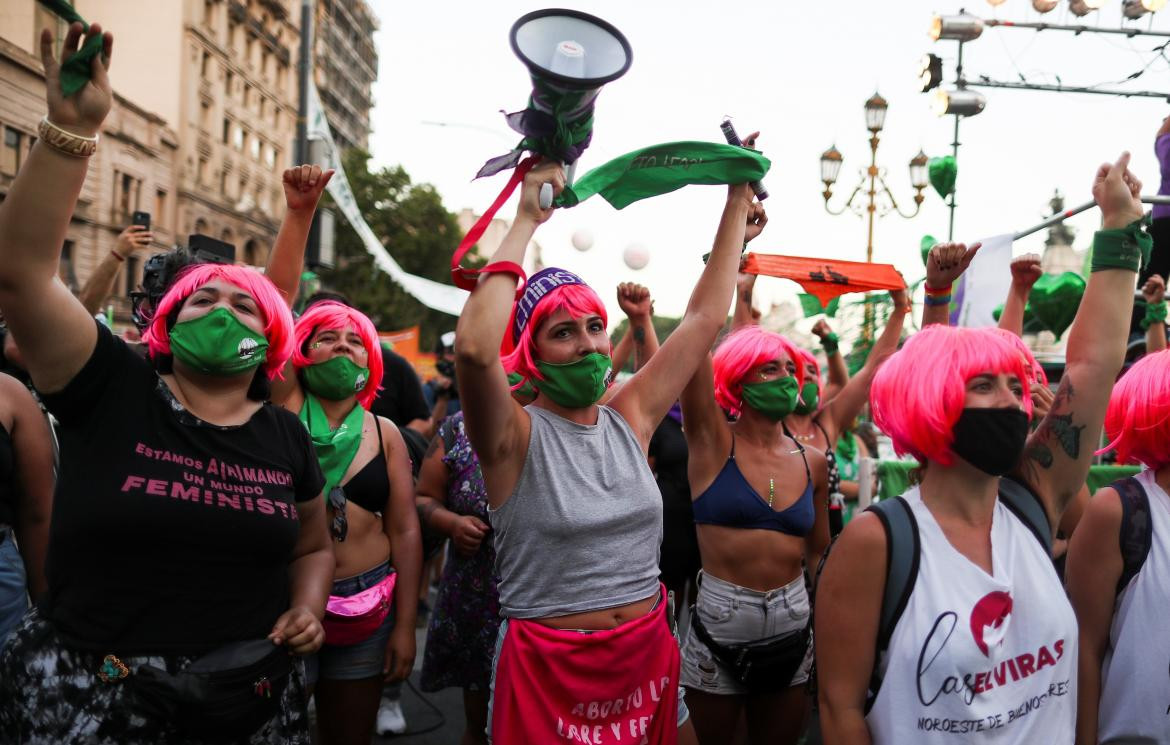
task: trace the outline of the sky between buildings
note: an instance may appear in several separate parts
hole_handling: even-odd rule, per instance
[[[850,214],[833,218],[823,210],[818,157],[834,142],[845,157],[833,203],[837,209],[870,157],[862,105],[876,89],[890,102],[878,157],[901,207],[913,208],[907,163],[920,147],[930,156],[949,154],[954,120],[931,113],[931,95],[918,92],[918,60],[929,51],[944,57],[944,80],[953,81],[956,42],[932,42],[926,31],[935,12],[955,13],[964,6],[977,16],[1039,21],[1028,0],[1009,0],[995,9],[982,0],[814,0],[780,0],[735,6],[686,0],[599,0],[563,4],[604,18],[624,32],[635,55],[629,74],[605,87],[597,101],[593,143],[580,162],[579,174],[635,148],[675,140],[721,140],[718,123],[730,114],[741,133],[762,130],[759,146],[774,163],[767,178],[769,226],[752,247],[755,251],[865,260],[866,222]],[[508,176],[471,181],[482,162],[519,142],[498,111],[523,109],[531,87],[526,70],[510,49],[507,33],[518,16],[545,6],[535,2],[458,0],[446,3],[374,2],[382,24],[376,38],[381,57],[371,142],[375,165],[402,164],[415,180],[435,184],[449,210],[487,208]],[[1152,146],[1155,132],[1170,110],[1164,99],[982,89],[988,100],[986,111],[961,123],[956,239],[971,241],[1028,227],[1043,218],[1054,188],[1065,192],[1069,206],[1089,200],[1092,178],[1098,165],[1129,148],[1146,193],[1155,193],[1159,179]],[[620,320],[612,287],[624,280],[649,285],[659,314],[681,315],[710,246],[724,201],[723,187],[692,187],[616,211],[599,197],[557,214],[537,232],[546,263],[573,269],[595,286]],[[1123,86],[1132,90],[1170,91],[1170,63],[1153,50],[1167,39],[989,28],[963,51],[966,77],[1082,85],[1114,82],[1148,66],[1143,76]],[[923,234],[946,238],[948,209],[929,186],[921,213],[910,221],[890,214],[876,226],[874,261],[894,263],[911,282],[923,275],[918,246]],[[766,277],[758,284],[757,303],[779,302],[799,291],[793,283]],[[652,260],[641,272],[626,268],[620,255],[633,242],[646,245]],[[1087,246],[1100,215],[1092,211],[1070,221],[1079,231],[1076,247]],[[1085,21],[1120,27],[1120,0],[1112,0]],[[1128,25],[1170,31],[1170,9]],[[583,227],[595,236],[591,251],[576,252],[569,238]],[[1017,242],[1014,252],[1042,251],[1044,232]],[[1077,22],[1063,5],[1042,20]],[[515,198],[499,214],[511,218]]]

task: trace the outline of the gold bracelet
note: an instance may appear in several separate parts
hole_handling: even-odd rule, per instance
[[[66,154],[77,157],[90,157],[96,150],[99,138],[97,135],[88,137],[69,132],[50,122],[46,115],[38,125],[38,136],[41,141],[54,149]]]

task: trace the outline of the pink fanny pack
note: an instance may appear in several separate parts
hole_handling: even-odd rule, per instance
[[[351,596],[341,596],[329,595],[323,626],[325,630],[327,644],[341,646],[357,644],[371,637],[382,624],[390,611],[396,579],[396,573],[392,572],[375,585]]]

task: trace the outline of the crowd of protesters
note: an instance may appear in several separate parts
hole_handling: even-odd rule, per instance
[[[630,329],[611,346],[605,302],[571,270],[549,267],[525,279],[518,269],[537,230],[555,214],[539,202],[541,187],[564,188],[563,166],[546,160],[525,174],[516,215],[453,330],[437,340],[438,375],[423,387],[407,362],[382,346],[371,319],[335,292],[297,298],[310,223],[331,172],[306,164],[284,172],[287,214],[264,272],[178,250],[152,257],[133,299],[134,332],[121,339],[99,315],[127,254],[152,242],[148,227],[128,227],[76,297],[57,277],[61,247],[109,104],[112,37],[94,23],[87,35],[102,42],[87,84],[68,97],[60,89],[61,61],[78,50],[84,32],[72,25],[57,58],[49,31],[40,39],[48,92],[42,133],[0,208],[0,302],[4,337],[0,394],[0,743],[370,743],[387,687],[412,674],[416,622],[426,626],[422,689],[462,688],[465,743],[911,743],[1153,743],[1170,741],[1170,636],[1163,627],[1170,593],[1170,354],[1166,344],[1165,260],[1150,262],[1151,246],[1170,229],[1170,212],[1157,212],[1149,229],[1127,153],[1098,169],[1091,189],[1103,217],[1056,391],[1021,337],[1028,291],[1042,274],[1038,255],[1017,257],[999,328],[949,327],[950,294],[980,246],[937,244],[929,252],[920,332],[905,334],[913,306],[907,290],[893,290],[887,323],[852,377],[828,323],[817,322],[823,357],[760,325],[751,303],[755,277],[739,274],[742,251],[769,222],[748,184],[729,185],[709,256],[679,324],[659,346],[648,288],[624,282],[616,292]],[[910,489],[853,515],[874,426],[918,466]],[[1143,470],[1089,494],[1086,482],[1094,456],[1110,451]],[[1165,190],[1170,190],[1170,122],[1156,137]],[[1128,345],[1132,325],[1147,329],[1140,356]],[[438,576],[433,610],[425,612],[432,572]]]

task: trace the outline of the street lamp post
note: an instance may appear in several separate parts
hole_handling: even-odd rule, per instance
[[[921,150],[909,163],[911,185],[916,190],[913,198],[915,206],[912,212],[903,212],[885,179],[886,170],[877,164],[877,153],[888,107],[887,101],[876,93],[865,103],[866,126],[870,133],[871,160],[868,168],[860,172],[860,179],[843,206],[835,211],[831,206],[832,191],[843,162],[843,155],[834,146],[821,155],[821,179],[825,187],[822,194],[826,211],[833,215],[839,215],[850,209],[860,217],[867,216],[866,262],[873,262],[873,243],[875,219],[894,213],[908,219],[917,215],[924,200],[923,191],[927,185],[927,156]],[[864,337],[867,341],[873,338],[873,307],[866,305]],[[857,203],[858,194],[865,188],[867,199],[864,205]]]

